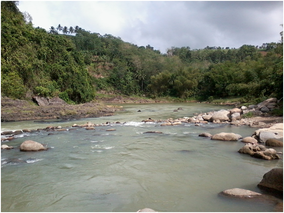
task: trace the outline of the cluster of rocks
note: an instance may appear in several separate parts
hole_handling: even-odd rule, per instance
[[[271,111],[277,107],[277,98],[270,98],[256,105],[242,106],[239,108],[234,108],[230,110],[225,110],[223,109],[218,111],[214,111],[203,113],[198,114],[192,117],[187,117],[179,118],[175,119],[171,118],[164,120],[155,120],[151,118],[146,119],[141,121],[146,123],[149,122],[161,123],[161,126],[169,126],[180,125],[184,123],[194,123],[195,125],[206,124],[210,122],[213,123],[229,123],[233,125],[247,125],[253,127],[268,127],[271,125],[264,122],[257,122],[253,120],[243,118],[245,114],[251,113],[251,116],[263,116],[267,114],[267,112]],[[179,108],[173,111],[176,112],[179,110],[182,110],[182,108]]]
[[[194,116],[190,118],[180,118],[173,121],[176,122],[184,122],[197,123],[195,124],[202,123],[206,123],[210,122],[217,123],[230,123],[236,125],[247,125],[251,126],[255,125],[255,124],[251,122],[247,122],[247,120],[242,118],[242,114],[243,115],[250,113],[254,116],[262,116],[266,114],[267,112],[271,111],[277,107],[277,99],[275,98],[270,98],[256,105],[242,106],[239,108],[234,108],[230,110],[224,110],[224,109],[217,111],[213,111],[199,114]],[[169,119],[168,123],[173,123]]]
[[[224,196],[229,198],[245,200],[252,200],[260,202],[265,202],[270,203],[275,205],[274,210],[274,211],[278,211],[283,212],[283,200],[277,197],[283,197],[283,168],[275,168],[273,169],[272,169],[268,172],[264,174],[262,179],[257,185],[257,187],[261,189],[264,193],[255,192],[250,190],[238,188],[234,188],[225,190],[219,193],[220,196]]]
[[[223,132],[212,135],[210,133],[206,132],[199,134],[200,137],[207,137],[212,139],[210,140],[231,141],[237,141],[241,139],[241,142],[246,143],[238,152],[243,154],[247,154],[253,157],[267,160],[280,159],[279,154],[283,153],[277,153],[276,149],[271,148],[267,148],[266,146],[271,147],[283,147],[283,123],[278,123],[268,128],[259,129],[254,132],[251,137],[247,137],[243,138],[240,134],[230,133]]]
[[[222,110],[204,113],[205,114],[199,114],[195,116],[190,119],[190,122],[195,122],[199,123],[204,121],[216,123],[226,122],[228,123],[230,122],[237,125],[240,124],[247,124],[244,119],[243,121],[241,116],[250,113],[255,116],[260,116],[276,108],[277,104],[277,99],[275,98],[270,98],[256,105],[242,106],[239,108],[234,108],[230,110]],[[241,121],[242,122],[237,122],[237,121]]]
[[[48,149],[48,147],[47,146],[35,141],[29,140],[27,140],[22,143],[21,143],[19,147],[20,151],[26,151],[28,152],[33,151],[31,152],[38,151],[44,151]],[[3,144],[2,146],[1,144],[1,149],[12,149],[15,147],[11,146],[6,145],[8,144]]]

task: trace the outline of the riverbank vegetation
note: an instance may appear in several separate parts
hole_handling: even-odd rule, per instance
[[[281,31],[281,40],[277,43],[267,43],[259,47],[251,45],[244,45],[237,49],[207,46],[203,49],[192,49],[188,47],[170,47],[167,53],[163,54],[150,45],[144,46],[139,46],[124,41],[120,38],[109,34],[101,35],[97,33],[88,31],[77,26],[66,27],[62,25],[52,26],[48,32],[41,28],[33,28],[32,17],[26,13],[21,13],[17,7],[17,2],[1,2],[1,96],[22,99],[29,99],[34,95],[46,97],[53,97],[58,96],[69,103],[84,103],[99,98],[102,91],[106,94],[114,94],[152,98],[170,97],[180,100],[188,100],[211,101],[215,99],[225,99],[229,97],[241,97],[243,102],[259,101],[272,96],[281,99],[283,95],[283,43]]]

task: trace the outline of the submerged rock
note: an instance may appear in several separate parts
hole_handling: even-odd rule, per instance
[[[210,133],[206,132],[202,133],[200,133],[199,136],[202,137],[207,137],[211,138],[212,136]]]
[[[143,134],[152,133],[158,134],[162,134],[164,132],[156,131],[146,131],[148,132],[144,132]]]
[[[150,208],[144,208],[137,211],[138,212],[156,212],[156,211]]]
[[[7,150],[12,149],[15,148],[13,146],[9,146],[5,144],[3,144],[2,146],[1,144],[1,149],[9,149]]]
[[[222,196],[223,195],[234,197],[241,198],[245,198],[249,199],[261,196],[263,194],[249,190],[238,188],[234,188],[232,189],[228,189],[221,192]]]

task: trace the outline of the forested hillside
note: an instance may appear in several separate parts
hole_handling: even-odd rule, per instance
[[[153,97],[169,96],[187,99],[192,97],[203,100],[222,97],[240,96],[248,99],[273,96],[279,98],[283,97],[283,43],[270,43],[260,48],[250,45],[244,45],[238,49],[215,47],[205,47],[204,49],[192,50],[188,47],[169,47],[167,54],[162,54],[149,45],[145,47],[126,42],[110,34],[102,35],[84,30],[78,26],[68,27],[61,25],[51,27],[49,33],[42,29],[33,27],[29,16],[20,12],[17,7],[17,2],[3,1],[1,5],[1,95],[21,99],[29,98],[34,95],[49,97],[58,96],[70,103],[84,103],[94,99],[98,91],[112,92],[117,94],[134,95]]]

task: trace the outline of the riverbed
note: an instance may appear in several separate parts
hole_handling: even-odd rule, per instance
[[[262,212],[273,211],[274,206],[266,203],[262,203],[234,200],[218,196],[218,193],[224,190],[237,187],[260,192],[257,186],[265,173],[276,167],[282,167],[283,160],[266,161],[238,153],[239,149],[245,144],[241,142],[234,142],[216,141],[197,136],[204,131],[212,134],[223,132],[232,132],[240,134],[244,137],[251,136],[255,128],[244,126],[238,127],[227,124],[217,124],[209,123],[196,126],[192,122],[176,126],[160,126],[160,123],[145,123],[140,121],[150,118],[154,120],[172,118],[191,117],[196,113],[202,113],[215,110],[225,109],[231,107],[192,103],[181,103],[177,104],[123,104],[125,110],[109,117],[91,118],[61,122],[56,121],[36,122],[32,121],[1,123],[1,131],[11,130],[43,128],[47,126],[59,126],[66,127],[69,131],[55,132],[42,131],[31,133],[25,133],[10,142],[1,143],[17,147],[25,140],[33,140],[47,145],[50,150],[39,152],[20,152],[17,148],[10,150],[1,150],[1,167],[1,211],[8,211],[47,212],[51,211],[62,212],[133,212],[146,207],[165,212]],[[74,123],[81,124],[91,122],[97,124],[111,122],[109,126],[99,126],[92,130],[71,127]],[[145,133],[148,131],[156,131],[161,133]]]

